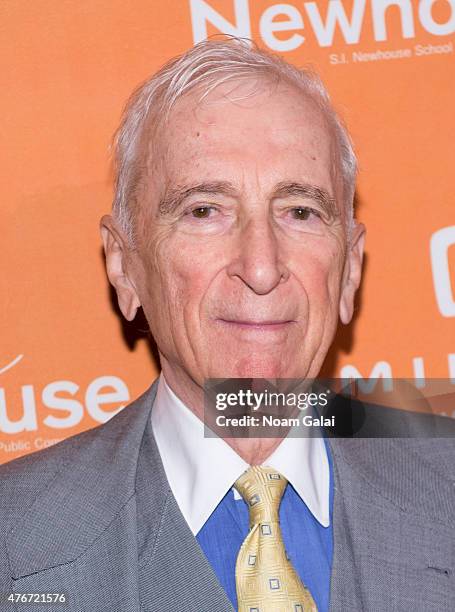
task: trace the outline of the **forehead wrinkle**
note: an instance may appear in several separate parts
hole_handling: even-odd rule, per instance
[[[195,194],[222,195],[233,196],[237,193],[231,183],[223,181],[214,181],[212,182],[205,182],[194,185],[184,185],[168,189],[159,204],[159,213],[162,215],[171,215],[185,199]]]

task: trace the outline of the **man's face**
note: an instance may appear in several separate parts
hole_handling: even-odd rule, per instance
[[[153,147],[154,151],[142,183],[137,250],[129,255],[128,272],[159,349],[164,370],[181,371],[202,386],[205,378],[245,377],[298,378],[317,376],[334,335],[340,310],[345,323],[351,318],[354,293],[360,276],[359,228],[353,231],[354,249],[347,246],[345,214],[333,132],[315,103],[290,86],[240,81],[216,88],[200,103],[196,93],[179,100]]]

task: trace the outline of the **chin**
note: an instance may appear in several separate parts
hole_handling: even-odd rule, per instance
[[[283,362],[274,357],[269,358],[262,356],[259,357],[249,356],[238,361],[234,368],[234,373],[232,377],[247,378],[287,378],[289,375],[284,367]]]
[[[308,372],[308,365],[297,362],[295,358],[296,350],[294,354],[290,355],[288,351],[280,351],[278,346],[276,352],[268,351],[257,351],[257,347],[250,352],[242,351],[236,354],[217,354],[214,359],[210,360],[210,365],[207,369],[208,378],[216,379],[243,378],[285,379],[290,378],[305,378]]]

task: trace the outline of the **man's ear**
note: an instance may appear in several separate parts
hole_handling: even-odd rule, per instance
[[[123,315],[128,321],[132,321],[135,317],[137,311],[141,304],[135,287],[128,273],[127,267],[128,253],[128,246],[125,238],[113,219],[110,215],[104,215],[100,222],[100,229],[103,242],[106,261],[107,274],[110,282],[115,289],[117,294],[118,304]]]
[[[360,284],[362,269],[362,264],[364,251],[365,229],[364,225],[355,223],[349,242],[347,252],[340,299],[339,310],[339,315],[343,324],[348,324],[351,320],[353,315],[355,294]]]

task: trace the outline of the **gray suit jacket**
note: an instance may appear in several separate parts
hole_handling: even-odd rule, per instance
[[[67,610],[74,612],[233,612],[231,605],[183,517],[170,490],[151,430],[150,416],[157,385],[107,423],[36,454],[0,466],[0,593],[39,593],[66,593],[69,606],[1,603],[0,610],[21,612]],[[356,611],[406,611],[439,612],[455,610],[455,444],[453,440],[335,439],[330,441],[334,462],[334,553],[331,586],[331,610],[339,612]]]

